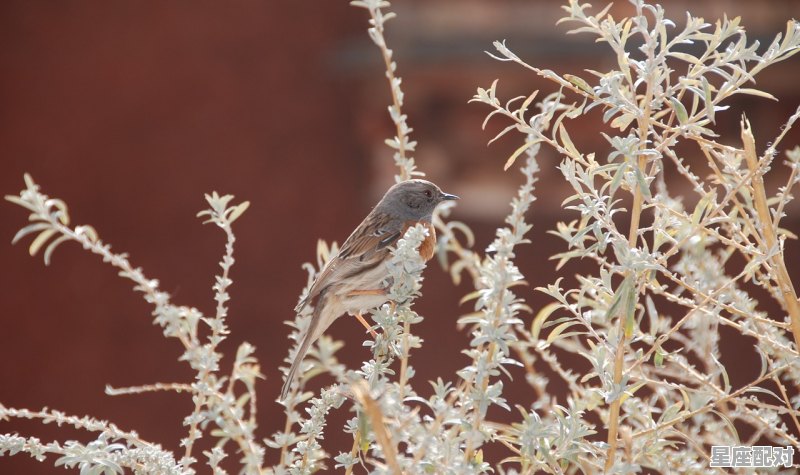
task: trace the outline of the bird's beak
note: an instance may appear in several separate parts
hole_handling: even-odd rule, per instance
[[[452,194],[445,193],[442,193],[441,198],[442,201],[451,200],[457,200],[461,199],[457,196]]]

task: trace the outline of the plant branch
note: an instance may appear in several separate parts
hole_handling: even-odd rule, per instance
[[[754,139],[749,122],[743,117],[741,123],[741,134],[744,145],[744,154],[752,176],[751,183],[753,190],[753,199],[759,219],[766,246],[765,252],[769,252],[778,244],[775,231],[766,196],[762,174],[756,152]],[[783,301],[784,308],[789,315],[796,348],[800,352],[800,304],[781,251],[776,253],[772,259],[777,269],[776,278]]]

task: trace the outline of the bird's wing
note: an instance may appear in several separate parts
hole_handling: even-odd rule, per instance
[[[322,270],[310,288],[307,297],[295,308],[297,312],[301,311],[305,305],[312,301],[326,288],[341,277],[346,277],[354,274],[363,268],[373,266],[376,260],[382,260],[389,247],[402,235],[402,225],[384,214],[379,215],[371,213],[348,238],[341,247],[338,254],[331,259]]]
[[[338,257],[342,259],[351,259],[356,258],[361,261],[367,260],[376,252],[389,246],[400,237],[401,227],[385,214],[381,215],[370,215],[364,221],[348,238],[344,243],[339,253]]]

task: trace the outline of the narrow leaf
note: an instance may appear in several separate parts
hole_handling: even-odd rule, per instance
[[[683,125],[688,121],[688,115],[686,110],[683,104],[674,97],[670,97],[670,101],[672,105],[672,107],[676,114],[678,118],[680,124]]]
[[[535,317],[532,322],[531,329],[531,334],[534,340],[538,340],[541,329],[543,324],[549,317],[554,311],[562,306],[558,303],[553,302],[545,306],[539,311]]]
[[[237,219],[249,208],[250,203],[249,201],[245,201],[234,208],[229,217],[228,220],[229,223],[233,223]]]
[[[564,78],[571,83],[583,91],[589,94],[593,94],[594,92],[587,82],[581,78],[577,76],[569,74],[564,74]]]
[[[763,91],[751,88],[739,88],[734,91],[734,93],[739,94],[744,94],[756,96],[776,101],[779,100],[771,94]]]
[[[579,322],[573,321],[569,321],[561,324],[556,327],[548,336],[546,342],[548,344],[550,344],[557,339],[563,332],[563,331],[572,326],[576,325]]]
[[[740,438],[738,432],[730,418],[724,414],[716,410],[713,409],[710,411],[719,416],[726,424],[734,436],[736,440],[736,445],[740,445]]]
[[[17,232],[12,240],[12,245],[17,243],[21,239],[27,235],[31,233],[40,231],[51,227],[50,223],[43,222],[39,222],[24,227]]]
[[[624,300],[623,298],[626,294],[627,290],[632,285],[630,276],[627,276],[620,285],[615,293],[611,304],[606,314],[606,319],[609,320],[614,317],[619,309],[621,304]]]
[[[621,131],[623,131],[628,128],[628,127],[635,117],[631,114],[624,113],[614,118],[609,126],[619,129]]]
[[[651,199],[651,195],[648,184],[639,166],[634,166],[635,173],[638,185],[640,189],[646,198]]]
[[[704,77],[701,78],[703,88],[705,108],[708,119],[713,123],[715,123],[715,110],[713,101],[711,93],[711,88],[708,80]]]
[[[658,347],[655,352],[654,355],[654,365],[657,367],[663,367],[663,363],[665,354],[662,348]]]
[[[63,235],[52,241],[46,248],[44,255],[44,261],[45,265],[49,265],[51,261],[51,256],[53,252],[59,245],[65,241],[69,240],[69,236],[63,236]]]
[[[530,147],[533,145],[542,141],[542,139],[537,139],[532,141],[527,142],[514,151],[506,162],[504,166],[504,171],[508,170],[514,163],[518,157]]]
[[[29,248],[29,255],[34,256],[45,242],[51,238],[57,231],[53,229],[48,229],[41,232],[34,240],[31,244]]]
[[[517,112],[519,119],[524,121],[524,115],[530,105],[534,99],[538,94],[539,90],[536,90],[527,97],[520,107]]]
[[[580,157],[580,154],[574,145],[570,137],[563,124],[559,124],[558,130],[559,134],[562,144],[569,154],[574,157]]]

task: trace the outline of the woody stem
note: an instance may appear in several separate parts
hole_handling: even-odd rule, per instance
[[[759,170],[759,161],[756,154],[754,138],[748,121],[743,118],[741,125],[741,133],[744,146],[744,153],[748,167],[752,174],[751,184],[753,191],[753,198],[764,238],[768,253],[777,245],[776,233],[772,223],[762,175],[763,171]],[[778,284],[780,293],[783,298],[783,306],[789,315],[795,344],[800,352],[800,304],[794,287],[786,266],[782,252],[777,252],[772,260],[777,270],[775,278]]]

